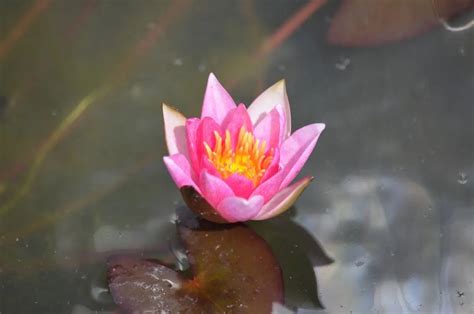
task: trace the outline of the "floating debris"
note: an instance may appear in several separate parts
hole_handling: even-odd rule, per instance
[[[339,62],[335,64],[336,69],[341,70],[339,71],[344,71],[349,66],[351,62],[349,58],[340,58],[340,60]]]
[[[466,173],[462,172],[459,172],[458,178],[457,182],[462,185],[466,185],[464,184],[468,183],[468,179]]]

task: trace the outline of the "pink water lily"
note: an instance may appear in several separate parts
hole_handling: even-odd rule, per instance
[[[188,206],[194,211],[209,220],[217,222],[232,222],[269,219],[289,209],[302,192],[311,181],[313,177],[305,177],[294,183],[290,184],[298,174],[313,150],[320,134],[325,128],[325,124],[311,124],[301,128],[291,134],[291,123],[290,108],[284,81],[278,82],[265,91],[247,108],[242,104],[237,105],[213,74],[209,75],[200,118],[185,118],[182,114],[163,103],[164,125],[169,156],[164,156],[164,161],[175,183],[179,187]]]

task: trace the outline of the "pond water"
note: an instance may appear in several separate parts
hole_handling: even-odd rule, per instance
[[[188,116],[198,116],[207,78],[212,71],[237,101],[247,104],[274,82],[285,78],[291,106],[293,129],[315,122],[326,122],[326,128],[302,173],[316,178],[285,217],[249,225],[270,244],[284,272],[287,306],[274,306],[276,312],[327,313],[472,313],[474,309],[474,207],[473,203],[474,157],[474,28],[465,27],[474,16],[471,10],[455,8],[458,14],[431,25],[434,12],[418,7],[415,15],[421,26],[408,19],[397,19],[397,4],[375,9],[375,3],[359,1],[387,19],[372,23],[370,13],[360,25],[360,16],[341,13],[342,1],[218,1],[164,0],[114,1],[86,0],[76,1],[0,1],[0,313],[107,313],[117,310],[106,287],[106,259],[113,253],[122,252],[165,259],[181,255],[173,248],[175,211],[184,204],[162,161],[165,151],[161,102],[169,103]],[[372,27],[359,37],[354,29],[365,23]],[[392,31],[382,32],[388,24]]]

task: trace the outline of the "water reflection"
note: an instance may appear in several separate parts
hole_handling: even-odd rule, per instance
[[[351,176],[346,178],[337,186],[330,188],[328,193],[321,195],[327,205],[327,211],[316,213],[305,213],[304,219],[296,219],[308,229],[324,235],[323,240],[327,248],[338,262],[330,266],[317,270],[320,283],[326,288],[321,291],[322,299],[333,311],[338,308],[357,313],[365,313],[368,309],[390,313],[409,313],[417,311],[428,313],[448,313],[454,311],[467,311],[473,300],[468,297],[456,295],[456,290],[472,291],[472,280],[465,277],[473,273],[472,264],[468,261],[473,257],[472,240],[470,245],[465,241],[472,238],[472,231],[468,226],[469,216],[467,208],[459,217],[453,216],[448,229],[456,228],[456,233],[452,230],[444,230],[440,223],[440,209],[433,204],[433,197],[423,186],[407,179],[389,177]],[[453,261],[458,269],[454,270]],[[465,273],[464,278],[458,275]],[[457,233],[457,238],[452,238]]]
[[[284,278],[285,285],[285,306],[293,310],[300,309],[311,309],[324,308],[319,296],[317,280],[315,274],[315,267],[328,265],[334,262],[328,255],[316,238],[307,231],[300,225],[294,222],[293,218],[296,214],[296,210],[294,207],[284,214],[267,221],[261,222],[252,222],[248,224],[269,243],[281,266]]]

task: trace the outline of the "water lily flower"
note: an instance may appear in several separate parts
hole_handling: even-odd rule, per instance
[[[234,222],[252,220],[264,220],[275,216],[289,209],[313,178],[305,177],[292,184],[313,150],[319,137],[326,125],[319,123],[311,124],[301,128],[291,134],[291,123],[290,108],[284,81],[278,82],[259,95],[247,109],[242,103],[238,105],[211,72],[208,81],[200,118],[187,118],[169,106],[163,104],[164,127],[169,155],[163,158],[172,178],[181,191],[186,204],[194,211],[206,219],[216,222]]]

